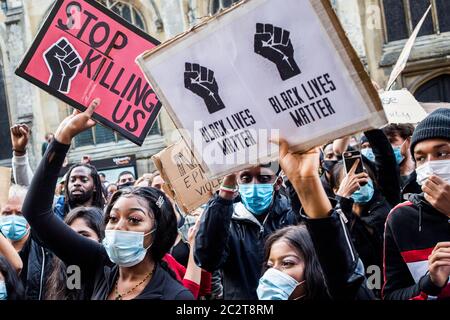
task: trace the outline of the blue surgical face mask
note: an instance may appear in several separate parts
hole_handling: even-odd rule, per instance
[[[361,154],[363,155],[369,160],[373,162],[375,161],[375,156],[373,152],[372,148],[363,148],[365,149],[361,149]]]
[[[239,184],[239,191],[241,198],[241,200],[244,205],[252,214],[256,215],[260,215],[266,212],[273,200],[274,188],[273,184],[255,184]]]
[[[10,214],[12,215],[4,215],[0,216],[0,231],[4,236],[13,241],[18,241],[22,239],[28,232],[27,223],[26,219],[20,215]]]
[[[296,288],[300,283],[293,278],[286,274],[274,268],[269,268],[259,280],[259,284],[257,288],[257,294],[259,300],[288,300],[290,296]]]
[[[374,194],[374,189],[373,182],[369,179],[368,183],[365,185],[360,187],[360,189],[354,192],[351,196],[352,199],[357,203],[365,203],[369,202],[372,198]]]
[[[7,296],[6,285],[4,281],[0,281],[0,300],[7,300]]]
[[[399,164],[404,160],[404,156],[401,153],[401,149],[400,145],[399,147],[394,147],[393,145],[393,149],[397,164]]]
[[[115,230],[105,230],[105,237],[102,242],[111,261],[122,267],[131,267],[141,262],[145,258],[147,251],[151,246],[144,248],[144,237],[154,232],[157,229],[154,229],[145,235],[143,232],[138,232]]]

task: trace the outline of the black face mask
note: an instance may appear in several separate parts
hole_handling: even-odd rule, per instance
[[[322,164],[322,168],[326,171],[330,173],[338,161],[339,160],[324,160]]]
[[[124,188],[131,187],[134,185],[134,182],[129,182],[125,183],[121,185],[117,186],[118,191],[119,190]]]

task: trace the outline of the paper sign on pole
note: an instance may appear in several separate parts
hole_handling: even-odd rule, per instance
[[[408,90],[404,89],[405,90],[394,90],[382,92],[380,96],[386,115],[388,119],[389,123],[418,123],[424,119],[427,115],[426,111],[423,108],[415,98]]]
[[[329,2],[312,0],[250,0],[241,3],[212,18],[139,58],[138,62],[178,128],[184,128],[183,138],[193,143],[193,152],[209,176],[216,177],[278,157],[277,150],[269,142],[273,128],[289,142],[293,151],[304,151],[332,139],[385,124],[386,120],[379,97],[343,30]]]
[[[118,132],[136,144],[141,146],[162,107],[153,90],[146,80],[139,67],[134,63],[134,59],[143,52],[157,46],[159,42],[94,0],[57,0],[16,72],[20,76],[72,106],[83,111],[95,97],[101,98],[101,104],[96,110],[93,118]]]
[[[11,168],[4,167],[0,167],[0,208],[7,202],[8,198],[9,191],[11,184]]]
[[[191,213],[200,206],[208,201],[220,185],[222,179],[216,179],[208,180],[204,172],[195,159],[192,153],[182,139],[181,141],[168,147],[152,157],[153,161],[160,172],[162,177],[165,182],[163,186],[164,190],[175,200],[185,213]]]
[[[405,68],[411,52],[412,48],[413,47],[418,34],[427,16],[431,9],[431,3],[430,5],[412,33],[410,37],[407,41],[391,73],[386,87],[386,91],[390,90],[395,81],[404,69]]]

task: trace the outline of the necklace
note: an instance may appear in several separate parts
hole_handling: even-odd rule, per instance
[[[115,292],[116,296],[115,300],[122,300],[122,296],[123,297],[131,293],[132,292],[141,285],[148,279],[149,279],[152,274],[153,274],[153,269],[151,272],[146,275],[146,277],[135,286],[131,289],[125,293],[121,294],[118,291],[118,287],[119,277],[117,280],[115,286]]]

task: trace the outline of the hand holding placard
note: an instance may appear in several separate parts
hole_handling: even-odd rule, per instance
[[[185,68],[184,78],[185,82],[185,88],[191,91],[199,96],[204,99],[206,105],[210,114],[211,114],[225,108],[224,104],[221,99],[218,92],[219,88],[214,76],[214,72],[198,64],[185,63]]]
[[[197,25],[191,30],[142,55],[138,61],[177,127],[185,129],[182,134],[184,140],[191,144],[192,151],[209,179],[218,178],[258,163],[265,163],[275,159],[278,149],[268,138],[276,131],[292,146],[291,151],[305,151],[337,137],[381,126],[387,122],[380,101],[364,69],[336,17],[332,6],[326,1],[269,0],[242,1],[234,7]],[[216,113],[206,112],[197,96],[202,97],[209,106],[214,105],[212,98],[218,87],[226,108]],[[178,90],[183,79],[188,90]],[[172,78],[168,74],[179,75]]]
[[[320,155],[319,148],[315,148],[303,153],[293,153],[289,150],[290,146],[286,140],[281,139],[272,139],[273,142],[279,144],[280,149],[279,158],[279,163],[281,168],[293,186],[298,196],[305,214],[314,219],[327,217],[332,207],[323,187],[318,172],[320,160],[319,159]]]
[[[75,76],[79,66],[83,63],[78,53],[66,38],[62,37],[59,41],[51,46],[44,54],[45,60],[50,72],[50,78],[48,84],[51,87],[61,92],[66,93],[70,92],[70,82]]]
[[[254,43],[254,48],[256,53],[271,61],[276,64],[282,80],[286,80],[295,76],[301,73],[299,68],[294,59],[294,50],[290,38],[290,32],[281,28],[268,24],[256,23],[256,31]]]

